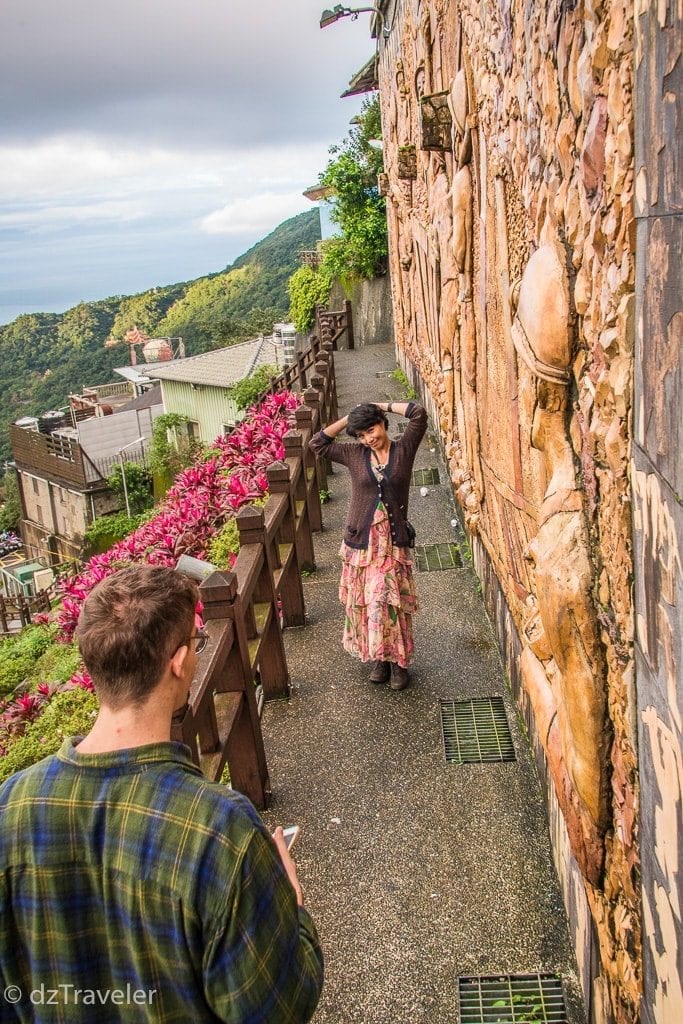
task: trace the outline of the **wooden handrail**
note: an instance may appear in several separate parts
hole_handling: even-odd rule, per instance
[[[53,588],[47,588],[30,597],[26,597],[22,594],[6,597],[0,595],[0,633],[8,635],[18,632],[22,628],[32,623],[34,615],[49,613],[51,609],[50,595]]]
[[[308,349],[298,357],[293,374],[281,374],[271,382],[271,391],[297,384],[304,402],[294,413],[296,427],[284,435],[285,459],[267,467],[269,497],[263,508],[244,506],[236,517],[241,546],[232,572],[215,572],[199,585],[209,643],[197,660],[197,670],[187,706],[173,718],[173,738],[186,744],[206,776],[214,781],[220,780],[227,765],[232,786],[249,797],[260,810],[269,805],[271,790],[256,697],[256,684],[260,682],[265,700],[289,697],[291,685],[282,634],[283,628],[306,624],[301,569],[314,567],[313,531],[322,529],[320,498],[321,465],[308,448],[310,437],[326,423],[336,403],[333,353],[314,336]],[[312,372],[316,384],[307,387],[307,376]]]

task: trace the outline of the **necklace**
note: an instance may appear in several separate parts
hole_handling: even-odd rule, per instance
[[[387,455],[387,459],[385,462],[381,463],[376,453],[372,450],[371,456],[374,461],[376,471],[380,473],[384,472],[386,470],[388,462],[388,453]]]

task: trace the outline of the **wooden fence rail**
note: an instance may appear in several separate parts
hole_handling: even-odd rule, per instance
[[[336,413],[336,388],[332,345],[323,346],[316,337],[295,364],[272,382],[271,391],[289,387],[299,391],[304,402],[295,412],[296,427],[284,436],[285,459],[268,466],[269,497],[263,509],[245,505],[236,516],[241,548],[231,572],[215,571],[199,585],[209,643],[200,657],[187,706],[173,718],[173,738],[187,744],[194,759],[209,779],[220,780],[227,765],[233,787],[248,796],[257,808],[267,808],[271,792],[256,695],[256,684],[260,682],[265,700],[289,696],[290,681],[281,629],[306,623],[301,569],[314,567],[313,531],[322,529],[320,499],[321,477],[326,482],[325,469],[319,467],[307,444],[313,434]]]
[[[11,597],[0,596],[0,634],[7,635],[14,635],[25,626],[30,625],[33,620],[33,616],[39,613],[49,613],[51,609],[51,590],[45,590],[39,592],[34,596],[28,598],[22,595]]]
[[[269,497],[263,509],[246,506],[236,516],[241,546],[232,572],[215,571],[199,585],[209,643],[199,659],[187,706],[173,717],[172,737],[188,746],[195,761],[210,780],[221,780],[227,765],[233,787],[247,795],[258,808],[267,808],[271,793],[255,687],[260,684],[265,700],[288,697],[290,681],[281,629],[306,623],[301,570],[315,568],[312,532],[322,530],[320,491],[327,483],[325,464],[311,453],[307,445],[313,433],[338,415],[332,342],[322,344],[315,335],[306,351],[299,354],[295,363],[271,382],[270,392],[286,388],[298,391],[303,403],[294,412],[295,427],[284,435],[285,458],[267,467]],[[26,625],[37,609],[50,611],[49,594],[43,593],[30,601],[0,602],[0,628],[6,633],[18,619]]]

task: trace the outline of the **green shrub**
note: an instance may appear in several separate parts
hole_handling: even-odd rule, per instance
[[[332,187],[335,199],[330,215],[332,220],[341,230],[341,237],[332,238],[323,244],[323,265],[332,276],[340,279],[346,288],[355,279],[370,278],[385,271],[388,252],[386,213],[386,201],[378,192],[377,175],[382,169],[382,153],[370,145],[370,140],[381,138],[381,120],[378,97],[363,103],[359,119],[340,146],[330,148],[334,158],[320,177],[320,184]]]
[[[230,556],[239,553],[239,533],[235,518],[230,518],[212,540],[208,550],[208,561],[221,569],[230,569]]]
[[[391,375],[403,388],[409,401],[413,401],[418,397],[414,387],[410,383],[404,371],[399,367],[393,371]]]
[[[238,409],[243,410],[248,408],[256,402],[270,386],[271,378],[278,375],[278,367],[271,365],[261,365],[247,377],[237,382],[230,390],[230,396],[234,401]]]
[[[99,516],[93,521],[85,532],[84,539],[90,554],[102,553],[106,551],[116,543],[131,534],[149,515],[145,512],[128,517],[124,510],[114,514]]]
[[[57,630],[55,625],[32,625],[25,628],[15,636],[0,641],[0,697],[10,694],[32,671],[36,662],[52,644]]]
[[[189,417],[176,413],[165,413],[155,418],[152,430],[152,439],[149,452],[150,465],[153,477],[154,498],[161,499],[172,484],[176,476],[193,462],[202,449],[202,443],[188,435]]]
[[[327,268],[323,266],[316,271],[309,266],[301,266],[290,278],[288,284],[290,299],[290,318],[299,333],[307,333],[314,325],[316,304],[326,305],[329,298],[332,282],[332,276]]]
[[[212,540],[208,550],[208,561],[220,569],[229,570],[231,566],[231,555],[238,555],[240,546],[239,541],[239,532],[236,520],[233,516],[224,525]],[[247,504],[258,508],[266,505],[267,497],[255,499]]]
[[[80,667],[82,659],[76,643],[68,644],[52,643],[50,647],[40,656],[27,676],[28,681],[32,686],[44,682],[67,682]]]
[[[54,695],[39,718],[28,726],[25,733],[12,743],[4,757],[0,759],[0,783],[19,770],[26,768],[58,750],[66,736],[83,735],[90,731],[98,709],[97,697],[91,692],[81,688],[74,688]]]
[[[119,497],[123,504],[128,496],[128,506],[132,513],[140,513],[149,508],[153,505],[153,483],[150,471],[134,462],[126,462],[123,467],[119,464],[114,466],[108,478],[108,485]]]

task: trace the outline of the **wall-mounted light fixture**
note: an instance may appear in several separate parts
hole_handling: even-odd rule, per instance
[[[376,7],[351,8],[343,6],[342,4],[337,4],[331,9],[325,9],[322,13],[320,20],[320,29],[325,28],[343,18],[350,17],[355,21],[360,13],[372,13],[379,19],[383,34],[388,35],[382,12]]]

